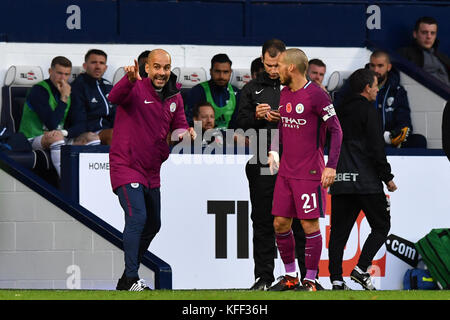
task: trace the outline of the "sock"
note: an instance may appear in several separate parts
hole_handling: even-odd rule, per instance
[[[65,144],[64,140],[60,140],[55,142],[50,145],[50,154],[52,162],[56,170],[59,177],[61,177],[61,146]]]
[[[322,247],[322,238],[320,230],[306,235],[305,236],[306,240],[305,247],[305,266],[307,270],[306,272],[305,279],[314,281],[316,277],[321,255]]]
[[[276,233],[275,236],[278,249],[280,253],[281,258],[284,264],[287,275],[295,274],[296,269],[295,258],[295,242],[292,230],[289,231],[289,232],[281,234]]]
[[[93,145],[100,145],[101,143],[102,142],[98,139],[96,140],[91,141],[87,143],[86,142],[86,146]]]

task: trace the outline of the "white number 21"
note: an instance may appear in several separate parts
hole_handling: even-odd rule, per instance
[[[311,195],[304,193],[306,194],[302,194],[301,199],[302,200],[304,201],[303,209],[304,209],[306,213],[313,210],[313,209],[317,208],[317,202],[316,195],[317,194],[313,193]],[[311,197],[312,199],[312,204],[311,201]]]

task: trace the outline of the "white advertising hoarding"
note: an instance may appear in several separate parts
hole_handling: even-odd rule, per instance
[[[255,279],[253,275],[251,209],[247,179],[245,173],[245,165],[250,155],[186,155],[171,154],[161,168],[161,212],[162,228],[148,249],[172,266],[173,289],[210,289],[249,288]],[[442,156],[388,156],[399,190],[389,194],[391,201],[391,233],[410,241],[415,242],[434,228],[450,227],[448,191],[450,187],[450,164],[447,158]],[[111,189],[109,174],[108,153],[80,153],[79,172],[79,203],[121,232],[124,226],[123,211],[116,196]],[[374,283],[380,289],[402,289],[403,275],[410,266],[388,252],[383,245],[374,259]],[[344,276],[349,274],[371,229],[362,214],[354,226],[344,253]],[[326,217],[320,220],[323,240],[320,269],[321,283],[327,288],[331,287],[328,276],[328,241],[330,218],[328,205]],[[285,272],[281,260],[277,257],[274,272],[275,278]],[[348,285],[355,290],[361,287],[348,280]]]

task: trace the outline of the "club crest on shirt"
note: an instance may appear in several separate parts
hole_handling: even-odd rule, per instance
[[[286,111],[287,113],[291,113],[292,111],[292,105],[290,102],[286,104]]]
[[[175,102],[172,102],[170,105],[170,110],[171,112],[175,112],[177,106]]]
[[[304,109],[304,105],[300,103],[298,104],[297,104],[295,109],[298,114],[299,114],[303,113]]]

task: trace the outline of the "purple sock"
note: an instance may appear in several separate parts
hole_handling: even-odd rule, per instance
[[[307,270],[305,278],[312,280],[314,280],[317,274],[318,267],[319,265],[322,248],[322,238],[320,230],[306,235],[305,252],[305,266]]]
[[[295,242],[292,230],[288,231],[290,232],[279,234],[275,234],[276,241],[279,252],[287,273],[296,271],[295,258]]]

